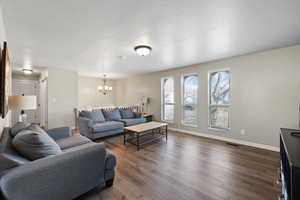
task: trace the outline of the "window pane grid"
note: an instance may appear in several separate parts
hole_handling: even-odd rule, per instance
[[[182,122],[184,125],[197,126],[197,122],[198,116],[197,117],[198,111],[197,113],[198,99],[198,76],[196,75],[187,75],[183,77],[183,83],[182,87],[183,87],[182,95],[183,107]]]
[[[230,129],[230,72],[228,71],[217,71],[219,72],[214,72],[209,74],[209,127],[212,128],[227,130]]]
[[[165,122],[166,121],[172,122],[174,119],[174,110],[175,106],[174,97],[174,83],[173,78],[164,78],[162,81],[162,103],[163,103],[162,107],[163,109],[162,114],[162,118]]]

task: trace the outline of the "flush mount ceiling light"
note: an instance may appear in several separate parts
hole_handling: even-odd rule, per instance
[[[143,45],[138,45],[140,46],[136,46],[134,49],[138,55],[142,56],[146,56],[150,54],[152,50],[153,49],[149,46]]]
[[[30,75],[34,72],[33,71],[32,69],[24,68],[22,70],[25,75]]]

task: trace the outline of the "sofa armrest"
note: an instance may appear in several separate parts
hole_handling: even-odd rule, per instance
[[[90,119],[85,117],[79,117],[79,122],[80,122],[85,125],[89,127],[93,125],[94,124],[93,120]]]
[[[137,118],[144,118],[143,114],[139,112],[133,112],[136,119]]]
[[[58,128],[55,128],[47,130],[48,135],[54,139],[55,140],[66,138],[72,136],[72,129],[69,127],[62,127]]]
[[[103,143],[93,143],[84,147],[84,148],[37,160],[31,162],[20,166],[13,169],[1,177],[1,190],[5,198],[17,200],[58,200],[73,199],[99,185],[105,186],[104,174],[105,168],[105,161],[106,151]]]
[[[92,131],[90,127],[93,125],[93,121],[87,118],[83,117],[79,117],[78,120],[78,126],[80,134],[81,134],[89,138],[92,138],[92,133],[91,133]]]
[[[117,161],[116,157],[113,153],[108,150],[106,150],[105,166],[105,169],[108,170],[113,170],[116,166]]]

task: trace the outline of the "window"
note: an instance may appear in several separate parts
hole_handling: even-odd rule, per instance
[[[230,72],[226,70],[222,71],[213,72],[209,73],[209,127],[218,129],[229,130],[230,128],[229,110],[230,108]]]
[[[163,78],[162,81],[162,120],[165,121],[169,122],[173,122],[174,118],[174,109],[175,105],[174,100],[174,82],[173,78]]]
[[[197,118],[198,94],[198,76],[196,75],[184,75],[182,81],[182,104],[183,108],[182,115],[182,124],[189,126],[197,126],[197,122],[198,116]]]

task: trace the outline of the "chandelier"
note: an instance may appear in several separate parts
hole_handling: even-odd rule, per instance
[[[104,95],[105,95],[112,91],[112,87],[107,85],[107,81],[106,74],[104,74],[103,83],[103,85],[98,86],[98,91]]]

